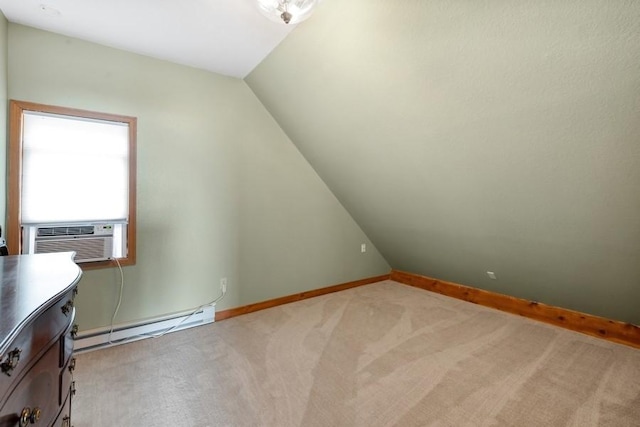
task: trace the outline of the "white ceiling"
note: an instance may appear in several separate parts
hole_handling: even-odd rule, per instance
[[[109,0],[0,0],[0,8],[9,21],[117,48],[242,79],[273,50],[294,27],[272,22],[259,13],[254,0]]]

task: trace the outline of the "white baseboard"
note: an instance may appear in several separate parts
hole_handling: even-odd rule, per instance
[[[78,353],[85,352],[153,337],[161,334],[173,332],[207,324],[215,322],[215,306],[207,306],[192,314],[191,312],[178,314],[173,317],[161,317],[147,320],[143,322],[116,326],[110,335],[110,327],[94,329],[78,334],[74,341],[74,351]]]

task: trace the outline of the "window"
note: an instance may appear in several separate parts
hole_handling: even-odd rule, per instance
[[[135,264],[136,200],[135,196],[136,152],[136,118],[11,100],[10,105],[9,188],[7,226],[7,242],[10,254],[35,253],[74,250],[78,253],[76,259],[89,267],[109,265],[109,258],[118,258],[122,265]]]

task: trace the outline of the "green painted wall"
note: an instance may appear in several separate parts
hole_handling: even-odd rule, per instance
[[[219,293],[219,278],[229,278],[228,296],[217,307],[223,309],[389,272],[389,266],[243,81],[222,76],[14,24],[9,24],[9,98],[134,116],[138,117],[138,265],[126,268],[123,302],[116,324],[187,310],[213,299]],[[78,321],[83,331],[108,325],[116,302],[120,277],[116,268],[85,272],[78,298]],[[370,251],[360,254],[360,243],[368,243]]]
[[[411,1],[354,0],[321,2],[313,16],[298,27],[245,79],[254,92],[393,267],[539,301],[640,324],[640,2],[599,0]],[[496,271],[497,280],[489,280],[485,271]]]

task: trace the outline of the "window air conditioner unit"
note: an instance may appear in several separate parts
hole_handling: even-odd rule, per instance
[[[35,254],[76,251],[75,262],[83,262],[102,261],[113,257],[114,230],[115,224],[90,224],[68,225],[24,225],[23,254]]]

